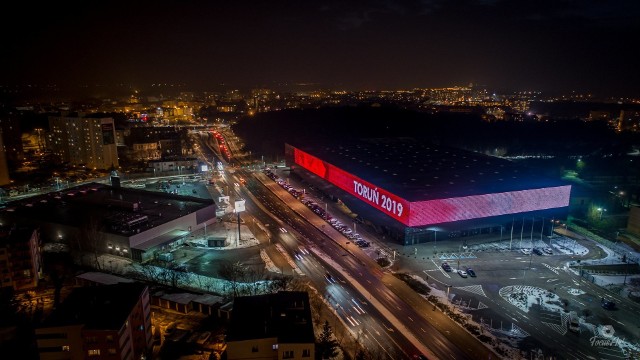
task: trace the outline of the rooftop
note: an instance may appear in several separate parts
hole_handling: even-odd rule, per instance
[[[94,286],[75,288],[60,305],[43,323],[41,327],[49,327],[73,325],[84,325],[85,329],[108,330],[119,330],[123,325],[139,300],[147,285],[135,282],[133,283],[122,283],[111,285]]]
[[[426,144],[413,139],[399,138],[365,139],[348,143],[330,144],[302,144],[288,143],[293,146],[409,201],[418,201],[514,191],[566,185],[560,181],[543,177],[534,170],[517,164],[511,161],[460,149]]]
[[[315,339],[308,296],[307,292],[289,292],[281,291],[274,294],[236,297],[234,300],[232,317],[226,341],[237,341],[253,339],[277,338],[279,343],[313,343]]]
[[[214,200],[187,196],[176,195],[139,189],[112,186],[99,183],[90,183],[61,191],[57,191],[20,200],[9,203],[6,208],[0,210],[0,218],[4,217],[36,219],[42,222],[56,223],[72,226],[83,224],[90,226],[97,221],[96,226],[102,231],[124,236],[130,236],[210,206],[214,205]]]

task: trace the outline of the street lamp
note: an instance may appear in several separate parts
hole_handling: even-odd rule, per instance
[[[434,256],[437,252],[436,246],[437,244],[437,230],[433,230],[434,234]]]

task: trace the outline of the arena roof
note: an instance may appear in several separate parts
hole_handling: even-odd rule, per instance
[[[534,170],[517,164],[511,161],[460,149],[426,144],[410,139],[369,139],[337,144],[289,144],[320,159],[405,199],[411,202],[416,201],[533,189],[566,185],[560,181],[544,177]]]

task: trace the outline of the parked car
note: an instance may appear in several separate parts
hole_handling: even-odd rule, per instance
[[[521,248],[521,252],[526,255],[530,255],[531,253],[531,249],[527,248],[523,248],[522,250]]]
[[[467,270],[466,271],[468,275],[472,277],[476,277],[476,275],[475,271],[471,268],[467,268]]]
[[[458,273],[461,277],[466,278],[468,277],[467,272],[463,270],[458,270]]]
[[[543,255],[542,249],[541,251],[539,248],[534,248],[533,250],[533,254],[534,252],[535,254],[540,256]]]
[[[446,262],[443,262],[442,264],[442,268],[447,272],[451,272],[452,270],[451,266]]]
[[[549,247],[545,247],[543,250],[544,253],[550,255],[554,254],[553,253],[553,250]]]

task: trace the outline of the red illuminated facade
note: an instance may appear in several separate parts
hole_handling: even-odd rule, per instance
[[[556,186],[464,196],[416,201],[409,201],[380,187],[297,148],[287,145],[290,154],[294,163],[352,195],[381,212],[409,227],[418,227],[506,215],[523,213],[567,207],[569,204],[571,185]]]

